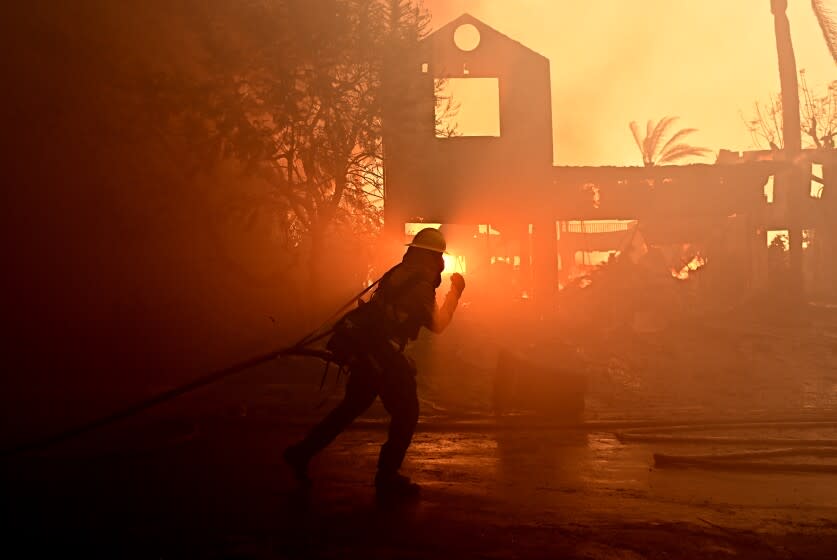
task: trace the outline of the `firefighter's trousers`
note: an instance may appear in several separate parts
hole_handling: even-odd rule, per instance
[[[399,470],[412,439],[418,419],[419,407],[414,370],[406,364],[406,360],[401,356],[405,363],[388,361],[383,370],[376,368],[377,362],[364,359],[352,366],[343,401],[315,427],[296,448],[310,458],[326,447],[330,443],[361,414],[367,410],[378,395],[391,418],[387,440],[381,448],[378,464],[378,476],[386,476]]]

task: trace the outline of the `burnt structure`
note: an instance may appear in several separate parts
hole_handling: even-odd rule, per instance
[[[418,216],[474,223],[489,223],[513,214],[528,218],[530,208],[548,187],[551,179],[553,151],[549,60],[467,15],[464,15],[425,38],[421,50],[424,61],[418,70],[423,96],[408,127],[398,124],[404,149],[387,151],[387,217],[394,221]],[[440,80],[478,80],[496,80],[499,96],[499,136],[467,136],[437,137],[434,86]],[[461,50],[456,44],[453,37],[463,26],[478,33],[478,44],[470,51]]]
[[[700,239],[709,232],[734,232],[735,244],[751,258],[750,287],[758,288],[763,281],[767,226],[772,220],[764,194],[764,185],[782,164],[771,161],[738,160],[712,165],[644,167],[562,167],[553,165],[552,119],[549,60],[465,13],[429,36],[421,44],[421,61],[409,74],[418,92],[417,103],[388,122],[385,136],[386,166],[385,228],[391,236],[404,237],[404,223],[418,221],[452,224],[490,224],[504,235],[516,239],[521,272],[537,298],[549,300],[558,287],[559,260],[566,264],[576,250],[618,248],[619,226],[607,231],[574,231],[565,223],[592,220],[639,220],[646,239],[658,243],[683,243]],[[442,82],[478,79],[495,81],[498,94],[499,127],[490,135],[462,136],[439,134],[436,91]],[[471,36],[468,45],[459,40],[463,34]]]

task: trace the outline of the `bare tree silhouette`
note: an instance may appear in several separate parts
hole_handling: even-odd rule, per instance
[[[690,157],[704,157],[712,152],[709,148],[697,147],[683,142],[684,138],[696,132],[696,128],[684,128],[670,134],[671,127],[678,117],[663,117],[657,122],[648,120],[644,137],[636,121],[631,121],[630,126],[633,136],[642,156],[644,166],[649,167],[662,164],[671,163]]]
[[[815,90],[808,85],[804,68],[799,73],[800,94],[803,140],[803,148],[834,149],[837,138],[837,79],[826,85],[825,91]],[[781,150],[783,145],[782,122],[783,118],[781,96],[773,94],[766,102],[755,102],[753,113],[746,116],[742,113],[742,118],[755,146],[766,146],[773,150]]]

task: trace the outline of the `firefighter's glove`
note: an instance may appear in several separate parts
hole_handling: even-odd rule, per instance
[[[456,292],[457,296],[461,296],[461,295],[465,288],[465,282],[464,278],[461,274],[457,273],[453,273],[450,278],[452,290]]]

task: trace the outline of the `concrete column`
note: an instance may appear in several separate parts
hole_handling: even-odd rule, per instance
[[[825,219],[824,228],[821,237],[823,245],[822,257],[825,261],[823,266],[824,284],[830,287],[829,294],[832,298],[837,296],[837,152],[824,161],[822,169],[823,186],[821,202]]]

